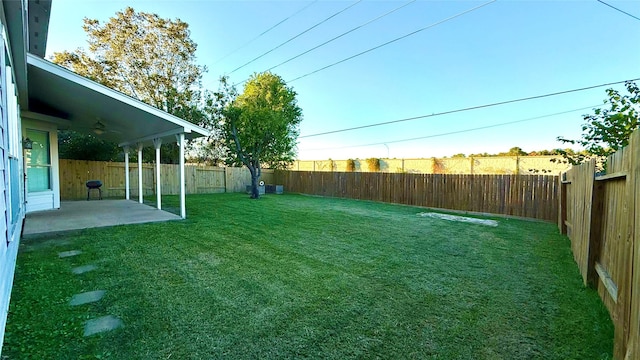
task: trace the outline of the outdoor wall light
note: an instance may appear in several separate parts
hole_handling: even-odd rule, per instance
[[[33,142],[30,138],[26,137],[28,138],[23,139],[23,148],[26,149],[33,149]]]

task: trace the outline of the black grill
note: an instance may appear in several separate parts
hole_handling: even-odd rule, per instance
[[[90,198],[90,191],[93,189],[97,189],[99,192],[99,197],[100,201],[102,199],[102,195],[101,188],[103,184],[100,180],[90,180],[86,182],[87,192],[87,202]]]

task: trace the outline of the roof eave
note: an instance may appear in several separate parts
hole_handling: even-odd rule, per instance
[[[27,30],[25,25],[27,17],[26,10],[22,0],[18,1],[2,1],[4,22],[7,27],[9,48],[11,63],[15,78],[15,83],[18,90],[18,98],[21,109],[28,109],[28,92],[27,69]]]
[[[189,133],[191,138],[202,136],[208,136],[211,132],[204,128],[189,122],[143,102],[91,80],[81,76],[65,68],[32,54],[27,54],[27,63],[38,68],[70,81],[99,93],[146,112],[171,123],[178,126],[185,133]],[[132,139],[122,142],[124,144],[131,144],[139,142],[142,139]]]

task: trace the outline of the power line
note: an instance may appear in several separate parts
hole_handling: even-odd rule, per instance
[[[326,22],[336,16],[344,12],[354,6],[360,3],[363,0],[359,0],[354,3],[339,11],[330,16],[318,23],[289,39],[277,46],[273,48],[253,59],[229,72],[231,74],[238,70],[272,52],[293,40],[297,38],[320,25]]]
[[[339,35],[316,46],[303,52],[280,63],[266,70],[269,71],[287,63],[321,47],[363,27],[370,24],[391,14],[417,1],[418,0],[412,0],[383,14],[356,27],[349,30]]]
[[[354,127],[330,131],[308,135],[301,136],[298,138],[305,138],[337,133],[374,127],[396,123],[409,121],[426,118],[440,116],[455,113],[463,112],[485,108],[498,106],[512,103],[521,102],[537,99],[549,97],[592,89],[605,86],[609,86],[623,83],[629,81],[635,81],[640,80],[640,78],[636,78],[634,79],[626,80],[596,85],[580,88],[533,96],[486,104],[436,113],[389,121],[376,123]]]
[[[405,142],[445,136],[463,133],[509,125],[552,117],[578,111],[592,108],[602,105],[599,104],[555,113],[529,118],[506,122],[472,128],[449,132],[430,135],[418,137],[396,140],[365,144],[326,148],[316,149],[310,149],[305,151],[311,151],[330,150],[360,147],[366,147],[370,146]]]
[[[337,36],[318,45],[301,53],[282,62],[264,71],[269,71],[287,63],[300,57],[327,44],[336,40],[348,34],[361,28],[374,22],[391,14],[396,11],[409,5],[418,0],[412,0],[408,2],[371,20]],[[239,85],[248,81],[250,79],[246,79],[242,81],[234,84],[233,83],[233,87]]]
[[[245,43],[216,61],[213,65],[217,64],[221,61],[245,47],[249,44],[253,42],[278,26],[305,10],[312,5],[320,0],[315,0],[310,3],[277,23],[250,40]]]
[[[636,17],[636,16],[631,14],[616,7],[605,2],[601,0],[596,0],[599,2],[620,12],[629,16],[637,20],[640,20],[640,18]]]
[[[306,74],[302,75],[286,82],[290,83],[303,78],[324,70],[352,59],[395,42],[403,39],[451,20],[481,8],[494,2],[498,0],[492,0],[485,3],[452,16],[412,32],[379,45],[346,58],[321,68]]]

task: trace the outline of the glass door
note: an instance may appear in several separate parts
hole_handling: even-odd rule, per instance
[[[32,142],[32,149],[27,149],[25,152],[27,167],[27,188],[29,193],[48,191],[52,191],[51,176],[51,160],[50,153],[49,132],[40,130],[26,129],[26,135]]]

